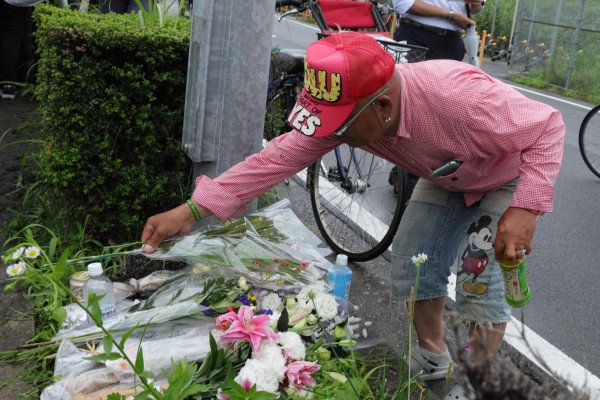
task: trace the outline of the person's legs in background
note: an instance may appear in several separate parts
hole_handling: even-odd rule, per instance
[[[25,25],[19,51],[19,58],[17,72],[17,80],[20,82],[33,83],[35,78],[35,74],[31,69],[34,56],[34,42],[33,33],[35,29],[33,18],[33,7],[27,7],[27,10],[25,20]]]
[[[111,12],[122,14],[127,12],[129,0],[100,0],[99,7],[101,13],[105,14]]]
[[[112,12],[121,14],[134,12],[136,13],[141,10],[136,0],[100,0],[100,13],[107,13]],[[138,0],[144,9],[148,10],[148,0]]]
[[[135,12],[137,13],[140,9],[140,4],[147,12],[148,8],[148,0],[135,0],[129,0],[128,7],[128,11],[126,12]],[[156,2],[155,6],[159,6],[160,5]],[[138,1],[139,1],[139,5],[138,2]]]
[[[4,99],[14,99],[17,93],[17,89],[14,83],[18,77],[17,73],[19,60],[19,50],[25,29],[25,23],[28,11],[27,7],[18,7],[8,4],[4,0],[0,0],[0,96]]]

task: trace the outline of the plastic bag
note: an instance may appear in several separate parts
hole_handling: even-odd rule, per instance
[[[205,321],[202,325],[183,333],[179,336],[149,340],[145,338],[141,339],[141,345],[139,339],[128,339],[125,346],[125,351],[131,360],[135,360],[139,345],[142,348],[144,360],[144,370],[152,372],[157,378],[164,376],[163,370],[171,370],[172,363],[176,363],[184,359],[191,361],[203,360],[210,351],[209,338],[209,332],[213,327],[212,323]],[[121,383],[126,382],[133,382],[135,376],[131,367],[123,358],[115,360],[106,360],[106,366],[118,379]]]
[[[229,270],[228,274],[246,277],[255,286],[274,289],[296,289],[324,277],[325,272],[331,265],[324,257],[325,250],[317,250],[316,245],[321,243],[320,239],[307,229],[290,209],[264,211],[244,218],[225,222],[223,227],[214,229],[206,228],[194,231],[184,236],[164,242],[155,253],[146,256],[155,259],[174,261],[185,261],[192,265],[216,269],[221,268]]]

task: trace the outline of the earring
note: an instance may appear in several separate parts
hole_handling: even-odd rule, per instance
[[[388,118],[384,118],[386,119],[384,120],[386,124],[389,124],[390,123],[392,119],[391,117],[386,117]]]

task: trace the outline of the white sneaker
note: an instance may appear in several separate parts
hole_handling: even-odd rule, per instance
[[[476,400],[475,395],[469,384],[466,388],[463,384],[455,384],[450,390],[447,395],[444,399],[447,400]]]
[[[12,100],[16,97],[17,91],[16,87],[13,85],[3,85],[0,89],[0,97],[3,99],[8,99]]]
[[[426,381],[446,378],[452,360],[447,348],[444,353],[438,354],[430,352],[418,346],[413,349],[411,356],[411,373],[422,380]]]

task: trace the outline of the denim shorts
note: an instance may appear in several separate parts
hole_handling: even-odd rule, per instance
[[[456,266],[456,310],[460,320],[481,324],[510,322],[511,310],[504,298],[504,288],[499,266],[495,259],[493,246],[498,221],[511,202],[517,179],[513,180],[498,190],[489,193],[477,203],[467,207],[462,193],[449,192],[424,179],[420,179],[413,193],[395,237],[392,248],[392,287],[394,297],[401,301],[407,301],[412,287],[416,289],[415,300],[433,299],[447,296],[451,267]],[[424,252],[429,258],[418,270],[410,258]]]

